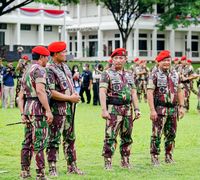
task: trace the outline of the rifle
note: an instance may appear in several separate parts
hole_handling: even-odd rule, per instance
[[[21,122],[18,122],[6,124],[6,126],[18,125],[19,124],[24,124],[24,123],[20,121]]]

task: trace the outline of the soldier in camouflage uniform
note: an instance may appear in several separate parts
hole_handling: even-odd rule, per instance
[[[180,66],[179,62],[179,58],[177,57],[175,57],[173,62],[174,62],[172,66],[172,69],[176,71],[177,73]]]
[[[130,68],[131,71],[133,76],[135,85],[137,90],[138,90],[138,76],[136,74],[137,69],[138,70],[140,66],[139,67],[140,62],[139,58],[135,58],[133,61],[134,63]]]
[[[17,108],[17,103],[18,95],[20,91],[21,86],[21,82],[22,76],[26,69],[29,63],[29,59],[27,55],[25,55],[21,57],[23,58],[21,59],[20,59],[17,65],[16,70],[17,71],[19,72],[17,78],[16,92],[15,97],[15,104]]]
[[[44,150],[47,144],[48,130],[48,124],[51,124],[53,117],[48,103],[48,99],[46,91],[46,72],[45,67],[48,60],[49,52],[46,48],[41,46],[38,46],[32,49],[32,54],[33,60],[30,66],[24,74],[22,78],[22,84],[21,89],[19,93],[19,106],[22,117],[22,122],[25,123],[25,138],[22,144],[21,157],[21,178],[25,179],[30,177],[30,167],[32,155],[34,154],[36,165],[36,180],[46,180],[45,171],[45,167]]]
[[[183,90],[184,88],[184,104],[186,111],[189,111],[189,101],[191,90],[191,81],[194,79],[193,74],[194,72],[193,67],[187,64],[187,60],[186,56],[182,56],[181,61],[181,65],[178,71],[180,74],[181,81],[184,87]]]
[[[171,61],[170,52],[165,50],[160,52],[156,59],[158,63],[158,69],[150,74],[147,89],[148,102],[150,107],[150,118],[152,121],[152,133],[150,146],[150,150],[152,165],[156,166],[159,165],[159,161],[158,157],[160,153],[161,136],[164,132],[165,140],[165,163],[173,163],[174,161],[172,155],[173,150],[175,145],[175,141],[177,125],[177,121],[178,113],[181,119],[184,115],[183,104],[183,95],[182,88],[179,77],[178,73],[174,71],[170,70],[170,65]]]
[[[103,72],[101,77],[100,84],[100,99],[102,110],[102,117],[106,120],[105,137],[104,142],[103,153],[105,164],[105,169],[108,170],[112,169],[112,157],[116,148],[118,131],[120,134],[121,142],[120,146],[121,162],[121,167],[126,168],[130,168],[129,160],[132,141],[132,137],[131,137],[133,125],[133,120],[132,105],[133,103],[135,114],[135,119],[139,118],[140,114],[138,107],[138,102],[134,83],[132,75],[130,72],[124,70],[124,65],[126,61],[126,50],[123,48],[118,48],[112,53],[111,57],[113,62],[113,66],[109,69]]]
[[[52,42],[48,47],[51,54],[52,58],[47,64],[48,82],[48,86],[51,92],[52,96],[50,102],[51,108],[54,118],[52,125],[50,127],[50,134],[49,141],[47,149],[47,157],[49,165],[49,176],[58,176],[56,164],[58,160],[59,146],[61,137],[61,133],[63,136],[63,147],[65,158],[67,162],[68,169],[68,173],[73,173],[82,175],[84,173],[79,169],[77,168],[76,163],[75,137],[74,127],[74,123],[75,103],[79,102],[80,97],[75,91],[71,72],[67,65],[63,62],[66,60],[66,46],[65,42]]]
[[[146,103],[147,99],[147,82],[149,74],[149,70],[147,66],[146,68],[146,61],[144,60],[140,60],[140,63],[138,68],[136,68],[135,72],[136,74],[138,87],[137,85],[137,94],[139,101],[140,102],[141,102],[142,96],[143,93],[144,95],[144,100]]]
[[[200,114],[200,69],[199,67],[196,71],[196,72],[198,76],[197,81],[198,95],[198,100],[197,109],[199,112]]]

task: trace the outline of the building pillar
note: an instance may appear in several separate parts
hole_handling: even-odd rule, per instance
[[[134,57],[138,57],[139,55],[139,29],[137,28],[135,29],[134,30]]]
[[[38,27],[39,25],[38,34],[38,44],[40,45],[44,45],[44,24],[39,24]]]
[[[169,43],[170,45],[169,50],[170,50],[172,58],[173,57],[175,57],[175,32],[173,28],[170,32],[170,39],[169,37],[170,41]]]
[[[131,57],[133,56],[133,36],[132,32],[131,32],[128,38],[127,42],[127,46],[128,56]]]
[[[151,47],[151,34],[149,31],[147,34],[147,56],[148,58],[152,56]]]
[[[20,34],[21,25],[22,24],[18,23],[16,25],[16,44],[19,45],[21,44],[21,32]]]
[[[82,45],[82,34],[79,29],[77,32],[77,58],[82,58],[83,57],[83,53],[81,52],[83,52]]]
[[[188,58],[190,59],[192,56],[191,42],[191,38],[192,34],[191,30],[188,30],[187,35],[187,47],[186,51],[187,55],[186,53],[187,57]]]
[[[152,33],[152,58],[155,59],[157,55],[157,29],[154,29]]]
[[[101,60],[103,56],[103,31],[99,29],[98,30],[98,56],[99,60]]]

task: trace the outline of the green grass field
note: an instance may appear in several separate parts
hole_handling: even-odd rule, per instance
[[[58,165],[59,175],[57,179],[61,180],[68,179],[135,179],[179,179],[184,180],[193,179],[200,180],[200,114],[198,114],[196,110],[197,98],[192,94],[190,112],[185,115],[185,117],[178,122],[178,128],[176,142],[176,147],[174,153],[174,157],[176,161],[176,164],[170,165],[164,164],[163,140],[162,143],[162,150],[160,158],[161,160],[161,166],[156,168],[151,166],[149,151],[149,146],[151,130],[151,122],[149,119],[149,110],[147,104],[143,103],[140,104],[140,108],[142,113],[141,119],[134,122],[133,139],[134,141],[132,147],[131,162],[134,168],[130,170],[125,170],[120,168],[120,162],[119,147],[117,147],[113,160],[113,170],[109,172],[105,171],[103,167],[103,159],[101,155],[103,142],[105,121],[100,116],[100,107],[95,107],[91,105],[83,104],[78,104],[77,109],[75,125],[77,141],[76,139],[76,145],[78,161],[77,161],[79,168],[85,171],[86,175],[85,176],[71,175],[66,175],[66,163],[63,155],[62,148],[60,148],[60,157]],[[8,123],[16,122],[20,120],[20,114],[18,108],[14,109],[0,109],[0,180],[10,180],[19,179],[20,167],[20,153],[21,143],[23,139],[23,125],[9,126],[4,126]],[[32,162],[31,170],[33,178],[35,176],[34,163]]]

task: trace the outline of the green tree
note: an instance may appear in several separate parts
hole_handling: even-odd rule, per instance
[[[165,11],[163,14],[159,15],[157,27],[161,30],[164,30],[167,26],[171,25],[173,28],[177,28],[180,25],[184,27],[186,27],[192,24],[196,25],[200,22],[198,18],[200,15],[200,0],[145,0],[92,0],[94,1],[98,4],[103,4],[105,8],[107,8],[112,14],[116,22],[120,32],[122,39],[123,43],[123,47],[127,48],[126,47],[126,43],[135,23],[138,18],[143,14],[149,12],[150,14],[153,10],[153,4],[159,3],[160,5],[164,7]]]
[[[197,25],[199,24],[200,20],[199,21],[200,11],[200,0],[161,0],[162,4],[165,8],[165,12],[159,16],[159,20],[160,19],[157,25],[158,26],[160,30],[164,30],[166,27],[170,25],[175,29],[181,25],[183,27],[187,27],[192,24]]]
[[[157,3],[159,1],[157,0],[92,0],[94,1],[98,4],[103,4],[105,8],[107,8],[112,14],[116,22],[122,38],[123,46],[125,49],[126,47],[126,43],[130,34],[137,19],[143,14],[148,12],[151,13],[153,9],[153,4]]]

